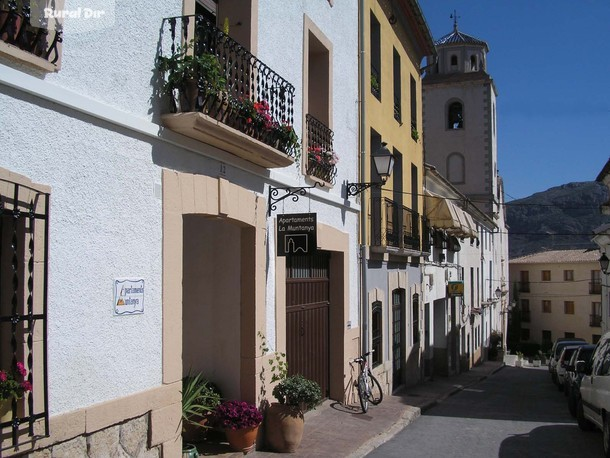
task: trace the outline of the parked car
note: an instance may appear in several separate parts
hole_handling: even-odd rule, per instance
[[[580,347],[585,345],[586,343],[583,342],[579,345],[569,345],[564,347],[561,353],[556,366],[556,370],[558,383],[557,383],[559,391],[564,391],[564,380],[567,367],[572,356],[578,349]]]
[[[588,344],[580,347],[578,349],[572,356],[566,368],[566,373],[564,377],[564,392],[568,398],[568,408],[572,416],[576,418],[576,410],[578,401],[580,398],[580,385],[583,374],[576,371],[576,365],[578,361],[582,361],[584,364],[588,363],[595,348],[595,345]]]
[[[557,386],[558,382],[556,368],[557,362],[562,351],[565,346],[573,345],[577,345],[582,343],[586,343],[584,339],[578,338],[559,338],[554,344],[552,348],[550,356],[548,365],[550,374],[553,381]]]
[[[595,347],[592,357],[588,363],[579,361],[576,365],[577,371],[583,374],[580,386],[581,399],[577,403],[577,423],[582,430],[601,429],[603,433],[603,445],[605,457],[610,457],[610,415],[605,414],[610,411],[610,332],[606,332]]]

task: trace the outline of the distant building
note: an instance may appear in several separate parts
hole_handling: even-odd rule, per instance
[[[518,258],[510,261],[510,282],[516,307],[513,311],[513,318],[520,317],[521,341],[540,344],[544,348],[548,348],[554,340],[560,337],[579,337],[595,344],[602,334],[601,287],[600,269],[598,260],[600,252],[577,250],[558,250],[538,253]]]

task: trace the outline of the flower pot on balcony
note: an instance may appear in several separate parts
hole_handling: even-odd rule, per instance
[[[12,418],[12,398],[9,398],[4,400],[0,401],[0,423],[5,423],[11,420]]]
[[[20,30],[22,26],[23,22],[23,15],[14,12],[4,10],[0,12],[0,30],[3,30],[1,37],[0,35],[0,40],[13,44],[15,44],[18,38]]]

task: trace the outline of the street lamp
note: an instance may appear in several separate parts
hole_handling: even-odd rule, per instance
[[[599,259],[600,266],[602,271],[604,274],[608,274],[608,268],[610,263],[610,259],[607,257],[605,253],[603,253],[601,257]]]
[[[387,147],[387,142],[382,142],[380,147],[372,157],[377,173],[381,179],[381,182],[349,183],[347,183],[347,196],[355,196],[367,189],[374,186],[383,186],[391,174],[394,164],[395,158]]]

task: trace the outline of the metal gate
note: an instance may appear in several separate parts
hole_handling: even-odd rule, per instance
[[[307,378],[315,381],[320,385],[323,395],[327,397],[329,393],[329,381],[330,377],[329,362],[329,322],[330,308],[329,293],[330,289],[329,268],[330,253],[326,252],[318,252],[314,255],[300,256],[290,256],[286,258],[287,271],[286,276],[286,293],[287,359],[289,375],[300,374]]]

